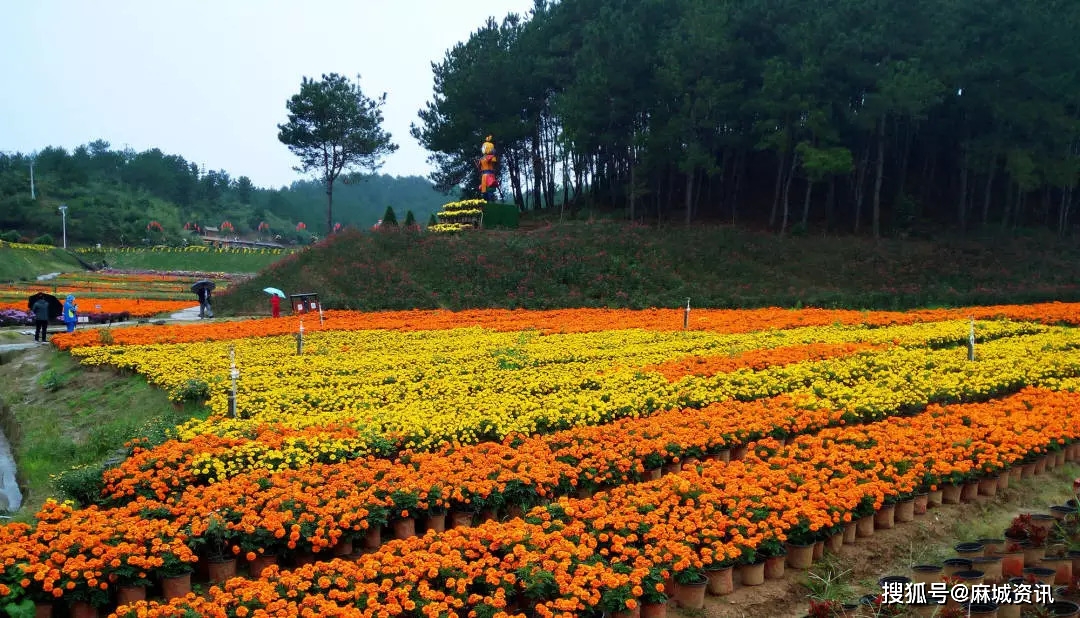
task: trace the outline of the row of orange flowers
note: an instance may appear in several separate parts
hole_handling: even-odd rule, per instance
[[[327,311],[321,316],[311,315],[304,321],[305,331],[370,329],[433,330],[478,326],[498,331],[513,331],[534,328],[545,333],[589,332],[615,329],[682,330],[684,311],[663,309],[639,310],[608,309],[522,310],[483,309],[457,312],[419,310],[366,313],[343,311]],[[689,320],[689,329],[732,333],[835,324],[897,325],[973,317],[977,319],[1005,318],[1050,323],[1080,324],[1080,304],[1045,303],[1029,305],[1012,305],[900,312],[811,309],[692,310]],[[114,329],[111,340],[114,344],[129,345],[176,343],[282,335],[297,332],[298,324],[296,318],[284,320],[269,318],[236,322],[141,328]],[[77,332],[58,336],[53,340],[61,349],[102,344],[92,333]]]
[[[220,518],[226,529],[217,540],[239,554],[277,553],[283,549],[321,551],[358,536],[389,519],[410,516],[455,499],[467,504],[484,499],[482,478],[459,488],[443,486],[450,495],[435,490],[448,470],[426,468],[421,460],[373,471],[381,482],[364,487],[356,481],[369,473],[359,466],[320,466],[284,474],[251,473],[203,488],[191,488],[180,497],[163,501],[140,499],[116,509],[47,507],[37,525],[21,542],[2,546],[4,564],[26,563],[24,568],[42,588],[35,592],[98,601],[108,581],[138,586],[152,573],[178,574],[194,557],[190,550],[208,541],[210,518]],[[708,466],[719,475],[717,501],[736,523],[764,518],[736,534],[724,555],[732,559],[731,546],[751,550],[802,523],[791,515],[826,498],[834,515],[856,510],[869,495],[879,504],[887,486],[906,493],[931,480],[926,475],[971,474],[974,466],[1006,464],[1055,440],[1076,437],[1080,421],[1070,420],[1066,407],[1080,402],[1076,395],[1029,390],[1004,401],[946,409],[935,407],[920,417],[896,419],[866,427],[843,428],[803,437],[770,464],[765,451],[729,468],[747,474],[734,479],[725,467]],[[636,507],[665,504],[649,492],[661,487],[647,483],[619,488],[600,496],[637,497]],[[901,457],[914,462],[904,470],[860,466],[852,473],[842,472],[840,454],[856,463]],[[393,489],[422,477],[432,492],[415,494],[412,508],[401,506],[407,497]],[[491,474],[497,472],[498,459],[514,456],[504,450],[486,462],[457,461]],[[632,518],[618,521],[636,526],[667,511],[651,507],[647,517],[635,510]],[[624,511],[609,503],[598,523]],[[843,488],[858,487],[858,495],[837,496],[836,482]],[[813,453],[803,447],[823,442],[829,446]],[[906,427],[923,428],[922,443]],[[692,521],[693,514],[682,513],[672,521]],[[993,420],[999,423],[997,434],[987,431]],[[1031,415],[1026,403],[1046,412]],[[644,467],[639,461],[629,465],[640,474]],[[798,494],[798,500],[787,502],[786,492]],[[635,526],[632,533],[647,536],[648,531]],[[551,494],[541,494],[541,502],[552,498]]]
[[[181,616],[186,609],[208,616],[281,615],[301,615],[309,610],[332,616],[507,616],[524,607],[540,616],[571,616],[595,610],[615,611],[662,599],[663,580],[672,573],[677,581],[691,581],[709,567],[756,563],[781,551],[786,541],[806,543],[839,533],[856,518],[869,516],[886,502],[912,497],[927,476],[980,471],[987,475],[1076,439],[1080,432],[1080,420],[1069,413],[1080,401],[1080,395],[1030,389],[1001,401],[931,408],[919,416],[894,418],[864,426],[834,428],[798,438],[786,446],[770,438],[759,442],[745,460],[726,463],[710,461],[653,482],[620,486],[582,500],[566,498],[534,508],[522,519],[391,542],[353,562],[339,560],[307,566],[288,573],[272,567],[255,580],[235,579],[201,599],[179,599],[166,604],[140,602],[117,610],[116,617]]]

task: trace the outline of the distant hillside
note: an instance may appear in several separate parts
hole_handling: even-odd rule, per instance
[[[318,292],[326,307],[372,310],[423,308],[523,307],[527,308],[684,306],[688,297],[696,307],[808,306],[889,309],[944,305],[971,305],[1059,300],[1080,302],[1080,246],[1051,238],[1008,238],[942,242],[810,237],[790,238],[720,227],[654,228],[608,223],[552,226],[529,232],[474,232],[453,236],[401,231],[342,233],[276,263],[220,298],[223,309],[243,313],[269,310],[262,288],[274,285],[287,293]]]
[[[48,233],[59,245],[63,233],[59,204],[67,204],[67,229],[69,245],[103,244],[108,245],[181,244],[185,223],[216,227],[228,220],[239,235],[254,234],[263,222],[269,225],[268,237],[280,236],[284,242],[307,242],[312,234],[325,235],[325,191],[318,183],[302,180],[278,189],[256,188],[246,176],[233,177],[225,171],[207,171],[177,155],[168,155],[157,149],[140,152],[111,150],[108,143],[100,140],[68,152],[61,148],[44,148],[33,161],[35,198],[30,193],[30,157],[25,154],[0,154],[0,232],[17,231],[17,239],[32,239]],[[371,227],[381,218],[387,206],[392,206],[402,220],[409,209],[421,222],[451,198],[436,192],[430,182],[420,177],[403,178],[381,175],[350,179],[349,185],[339,181],[334,189],[335,220],[344,226]],[[152,220],[160,223],[162,231],[147,231]],[[298,222],[304,222],[308,230],[297,232]]]

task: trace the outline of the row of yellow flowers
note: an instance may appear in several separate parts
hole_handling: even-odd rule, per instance
[[[893,418],[865,426],[841,427],[798,438],[786,446],[772,439],[761,440],[744,461],[709,461],[652,482],[617,487],[585,499],[564,498],[534,508],[523,518],[395,541],[353,561],[337,560],[305,566],[290,572],[271,566],[257,579],[236,579],[200,598],[177,599],[168,604],[141,602],[117,609],[118,617],[183,616],[185,611],[207,616],[300,615],[310,610],[326,616],[509,616],[525,610],[540,616],[569,616],[637,609],[638,604],[663,602],[666,577],[689,582],[709,568],[756,563],[781,551],[785,542],[806,543],[836,535],[859,518],[870,516],[885,503],[910,499],[931,476],[992,475],[1020,462],[1063,447],[1080,436],[1080,420],[1069,412],[1079,401],[1076,394],[1030,390],[1002,401],[934,408],[914,417]]]
[[[50,245],[12,242],[0,240],[0,248],[9,248],[19,250],[27,250],[43,252],[53,251],[57,247]]]
[[[79,253],[99,254],[118,253],[143,253],[147,252],[164,253],[198,253],[256,254],[277,255],[292,253],[294,249],[262,248],[236,247],[214,247],[199,245],[190,245],[183,247],[157,246],[149,247],[110,247],[101,249],[91,248],[79,248],[74,250]]]
[[[733,335],[628,331],[544,336],[488,332],[472,329],[407,333],[367,331],[319,334],[305,344],[315,353],[295,357],[295,344],[283,337],[235,341],[236,359],[241,368],[239,408],[245,418],[227,419],[226,386],[229,344],[212,343],[171,346],[78,348],[72,353],[89,364],[110,364],[135,370],[179,396],[192,379],[210,377],[211,406],[218,416],[183,427],[178,434],[184,441],[205,433],[242,438],[267,422],[295,428],[341,424],[392,442],[396,449],[430,449],[449,439],[467,443],[584,425],[593,425],[678,407],[698,407],[732,399],[748,400],[788,393],[806,393],[824,407],[835,404],[864,414],[933,401],[993,396],[1010,384],[1014,389],[1050,378],[1071,378],[1080,362],[1069,350],[1080,338],[1075,330],[998,321],[981,327],[986,337],[1000,337],[979,345],[980,361],[970,364],[963,349],[908,347],[964,338],[960,322],[866,330],[830,328]],[[662,373],[646,371],[642,366],[682,355],[753,349],[809,340],[842,341],[846,339],[908,343],[876,352],[770,368],[757,372],[746,369],[714,376],[688,376],[671,384]]]

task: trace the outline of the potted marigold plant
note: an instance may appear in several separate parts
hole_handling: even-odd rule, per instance
[[[667,602],[669,598],[665,592],[664,571],[661,567],[653,566],[642,579],[642,618],[664,618],[666,614]]]
[[[704,595],[708,580],[702,568],[697,566],[689,566],[675,572],[674,577],[676,588],[676,600],[681,607],[692,609],[700,609],[704,604]]]
[[[232,541],[233,533],[229,530],[223,517],[219,513],[215,512],[207,516],[206,527],[202,534],[193,537],[192,542],[200,551],[207,564],[207,575],[210,583],[223,583],[236,575],[236,562]],[[241,550],[237,546],[236,553]]]
[[[394,531],[395,537],[399,539],[404,539],[415,536],[415,517],[421,513],[419,497],[415,491],[406,491],[398,489],[393,491],[389,496],[391,503],[391,519]]]

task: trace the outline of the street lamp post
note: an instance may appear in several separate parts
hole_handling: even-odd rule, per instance
[[[65,203],[59,206],[59,209],[62,215],[63,235],[63,248],[67,250],[66,231],[66,211],[67,207]]]

